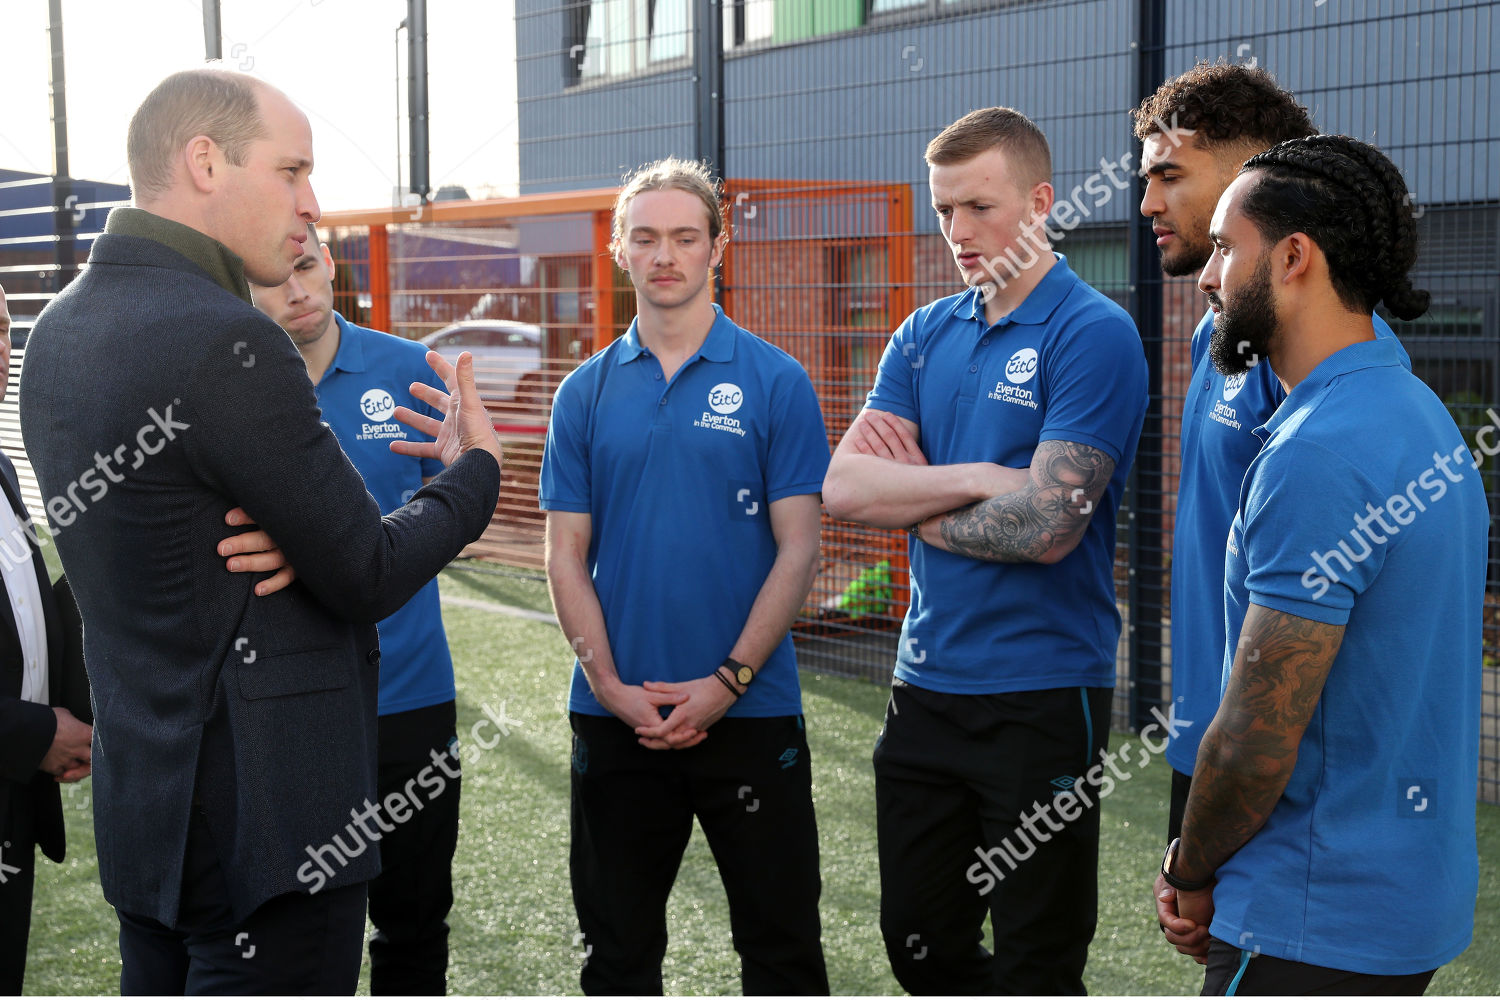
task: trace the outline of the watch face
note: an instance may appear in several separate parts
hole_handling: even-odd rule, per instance
[[[748,686],[755,677],[754,671],[749,666],[741,666],[736,673],[736,680],[743,686]]]

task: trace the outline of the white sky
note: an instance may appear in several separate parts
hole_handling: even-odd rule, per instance
[[[404,31],[398,72],[395,28],[406,15],[406,0],[221,0],[224,66],[248,70],[279,87],[301,105],[312,123],[315,155],[314,188],[324,210],[389,206],[397,175],[397,75],[401,82],[401,178],[408,185]],[[73,177],[126,184],[125,133],[132,111],[154,84],[170,72],[203,63],[202,0],[63,0],[71,170]],[[515,194],[518,178],[514,0],[428,0],[430,187],[462,183],[473,196]],[[46,174],[52,173],[47,0],[0,0],[0,39],[4,46],[3,114],[0,118],[0,167]]]

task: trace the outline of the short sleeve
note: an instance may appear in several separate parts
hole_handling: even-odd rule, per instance
[[[1044,360],[1046,384],[1046,413],[1038,441],[1063,440],[1086,445],[1108,453],[1117,464],[1132,448],[1147,406],[1148,381],[1144,353],[1138,333],[1128,317],[1103,317],[1083,324],[1069,337],[1060,339]]]
[[[1388,538],[1368,513],[1386,502],[1385,494],[1343,457],[1318,444],[1291,438],[1267,447],[1251,466],[1243,507],[1244,524],[1241,541],[1248,570],[1245,585],[1253,602],[1264,607],[1327,624],[1346,625],[1356,597],[1370,585],[1384,563]]]
[[[554,396],[539,479],[539,505],[541,509],[581,513],[591,513],[591,478],[588,394],[578,369],[564,379]]]
[[[915,387],[916,373],[924,361],[917,336],[914,313],[904,321],[889,341],[880,361],[874,385],[867,395],[866,404],[868,408],[889,412],[919,424]]]
[[[770,439],[765,480],[768,500],[772,502],[791,496],[820,493],[830,459],[829,440],[821,409],[810,380],[799,365],[778,384],[777,399],[772,411],[776,414]]]

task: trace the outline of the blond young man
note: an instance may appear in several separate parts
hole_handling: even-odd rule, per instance
[[[665,905],[696,816],[724,880],[745,993],[818,994],[829,992],[820,938],[818,845],[795,654],[788,632],[818,571],[820,520],[819,492],[829,456],[826,432],[809,377],[795,359],[733,323],[712,301],[712,274],[728,241],[717,187],[701,165],[669,159],[646,165],[628,179],[614,206],[614,255],[636,289],[637,315],[626,334],[571,373],[556,393],[540,481],[549,586],[562,630],[577,655],[569,703],[573,731],[571,876],[575,904],[588,953],[580,980],[586,993],[660,994],[666,938]]]

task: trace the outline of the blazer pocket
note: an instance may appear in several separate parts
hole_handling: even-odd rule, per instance
[[[343,689],[349,686],[353,676],[346,649],[328,648],[258,658],[248,663],[238,660],[235,665],[241,697],[252,700]]]

